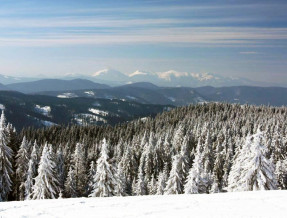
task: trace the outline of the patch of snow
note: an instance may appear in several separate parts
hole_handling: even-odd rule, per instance
[[[172,70],[164,72],[158,72],[157,74],[159,78],[166,80],[171,81],[171,77],[185,77],[190,75],[186,72],[180,72]]]
[[[59,98],[72,98],[79,97],[74,93],[63,93],[57,96]]]
[[[144,117],[140,119],[140,120],[144,122],[149,118],[146,117]]]
[[[53,126],[58,124],[48,121],[42,120],[41,120],[40,121],[43,125],[48,127]]]
[[[94,96],[96,94],[92,91],[85,91],[84,93],[88,95],[89,96]]]
[[[105,74],[109,72],[109,69],[105,69],[98,71],[91,76],[95,76],[95,77],[100,75]]]
[[[104,119],[96,115],[81,113],[82,114],[78,114],[74,115],[74,116],[73,120],[74,119],[78,125],[87,126],[85,125],[98,124],[99,122],[106,123],[108,122]]]
[[[105,116],[109,115],[109,112],[99,110],[99,109],[90,108],[88,109],[91,113],[103,116]]]
[[[97,198],[74,198],[66,199],[44,200],[17,201],[11,202],[1,202],[0,217],[6,218],[33,217],[41,218],[52,217],[70,217],[68,218],[80,217],[91,218],[96,216],[107,218],[115,217],[119,218],[134,217],[147,217],[151,218],[158,217],[186,217],[217,218],[225,217],[240,218],[244,217],[263,218],[271,217],[282,218],[286,217],[287,209],[287,191],[281,190],[279,191],[266,191],[240,192],[213,194],[205,194],[191,195],[185,194],[181,195],[143,196],[119,197]]]
[[[0,103],[0,108],[1,110],[5,110],[5,105],[1,104]]]
[[[148,73],[146,72],[137,70],[137,71],[134,72],[129,75],[129,77],[133,77],[139,75],[148,75]]]
[[[177,100],[173,97],[169,97],[167,98],[173,102],[175,102]]]
[[[40,105],[36,105],[35,107],[35,111],[40,113],[45,116],[50,116],[51,108],[50,106],[45,106],[41,107]]]
[[[128,96],[130,95],[126,96],[128,98],[132,100],[136,100],[137,98],[133,96]]]

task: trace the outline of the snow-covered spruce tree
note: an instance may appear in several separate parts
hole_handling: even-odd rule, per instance
[[[38,174],[36,178],[35,179],[35,183],[32,188],[32,199],[36,200],[37,199],[55,199],[58,192],[58,184],[57,177],[55,173],[55,164],[54,160],[51,159],[51,153],[50,153],[48,144],[46,143],[44,146],[38,169]]]
[[[26,178],[28,169],[29,159],[30,161],[29,147],[30,143],[27,141],[25,136],[24,136],[21,144],[16,156],[16,172],[17,182],[19,186],[19,190],[18,195],[19,200],[24,200],[24,195],[25,189],[24,185]]]
[[[66,197],[70,198],[69,197],[73,198],[77,197],[76,182],[75,184],[76,178],[75,180],[75,175],[74,171],[71,166],[70,166],[67,177],[65,184],[65,188],[64,192],[65,196]]]
[[[97,169],[96,174],[94,178],[93,192],[88,196],[91,197],[108,197],[116,195],[116,191],[117,181],[115,173],[116,171],[113,165],[108,162],[109,158],[108,153],[108,145],[106,141],[106,139],[103,139],[100,158],[97,161]]]
[[[222,190],[222,180],[224,173],[223,169],[225,156],[224,146],[220,143],[218,143],[216,147],[215,159],[214,164],[213,171],[212,176],[213,174],[213,185],[211,186],[214,186],[212,191],[214,193],[215,188],[217,189],[220,191]],[[216,188],[214,185],[215,181],[217,183],[216,186]]]
[[[253,139],[250,150],[250,154],[246,158],[243,163],[244,163],[239,184],[241,185],[240,190],[246,191],[261,190],[273,190],[277,189],[277,181],[275,173],[275,167],[272,162],[266,158],[266,154],[267,150],[265,144],[264,146],[263,141],[264,143],[263,134],[258,127],[257,133],[253,135]]]
[[[139,168],[138,176],[136,184],[136,195],[147,195],[147,186],[145,177],[141,168]]]
[[[149,182],[148,183],[148,187],[147,185],[148,189],[148,194],[151,195],[155,195],[157,192],[157,187],[156,178],[155,180],[154,175],[153,174]]]
[[[73,169],[75,174],[75,180],[76,188],[78,195],[78,197],[82,196],[86,196],[88,187],[87,184],[87,170],[85,152],[84,145],[80,143],[77,143],[75,149],[75,151],[72,158]]]
[[[164,194],[165,186],[166,188],[166,183],[168,179],[168,167],[166,163],[164,169],[161,173],[160,173],[158,177],[157,188],[157,193],[155,194],[159,195],[163,195]]]
[[[29,163],[29,167],[28,168],[26,180],[25,179],[24,186],[25,190],[24,195],[24,199],[26,200],[30,200],[31,198],[33,183],[34,174],[33,170],[35,163],[34,165],[33,159],[30,159]]]
[[[184,193],[186,194],[190,194],[207,193],[207,182],[205,176],[207,175],[203,175],[204,171],[203,160],[202,162],[203,158],[202,150],[203,150],[201,142],[201,138],[199,138],[198,143],[196,150],[195,158],[194,158],[192,167],[189,172],[188,176],[186,180],[186,183],[184,187]]]
[[[93,183],[94,185],[93,180],[94,176],[95,178],[96,172],[96,165],[94,161],[91,161],[88,175],[89,185],[88,189],[88,193],[92,193],[91,192],[93,189]]]
[[[62,148],[60,145],[58,149],[57,148],[56,159],[56,173],[58,177],[59,187],[61,191],[61,193],[64,189],[65,180],[66,176],[66,170],[64,157],[63,153]]]
[[[25,182],[24,183],[24,198],[25,200],[29,200],[31,199],[32,189],[34,182],[34,178],[35,178],[37,174],[38,162],[38,153],[37,155],[38,150],[38,146],[35,140],[34,146],[33,144],[31,155],[28,166],[28,169]]]
[[[137,194],[137,187],[136,178],[134,178],[132,183],[131,192],[132,192],[131,195],[136,196]]]
[[[122,162],[119,162],[118,164],[116,176],[117,180],[116,190],[115,191],[117,196],[125,196],[127,195],[126,192],[127,187],[126,189],[127,184],[126,183],[126,179],[123,169]]]
[[[6,124],[4,112],[2,111],[0,122],[0,202],[3,201],[7,201],[8,199],[8,195],[11,190],[12,185],[11,176],[13,174],[12,163],[11,165],[13,154],[13,153],[12,149],[8,146],[9,142],[8,132],[7,132],[6,128]]]
[[[248,135],[247,136],[243,145],[241,149],[239,149],[237,154],[234,156],[233,163],[231,170],[228,177],[228,187],[227,189],[229,192],[240,191],[242,187],[242,184],[240,184],[244,181],[242,180],[243,174],[242,176],[245,160],[249,157],[250,153],[251,146],[252,142],[252,136]]]
[[[182,176],[182,164],[181,166],[182,159],[181,155],[176,155],[173,157],[172,168],[170,172],[170,175],[167,181],[165,190],[165,194],[182,194],[183,192],[183,188],[182,190],[183,185]]]
[[[283,159],[285,160],[278,160],[276,164],[276,168],[275,173],[277,177],[278,185],[279,188],[282,189],[287,189],[287,159]]]
[[[39,149],[37,144],[35,140],[34,146],[33,144],[31,155],[30,160],[32,160],[32,170],[33,176],[36,176],[37,174],[37,170],[39,162],[39,156],[38,158],[39,154],[38,156]]]

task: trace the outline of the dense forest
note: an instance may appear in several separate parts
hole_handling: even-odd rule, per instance
[[[0,124],[0,201],[57,198],[82,197],[101,197],[134,195],[191,194],[259,190],[286,189],[287,183],[287,107],[256,106],[218,103],[192,105],[178,108],[159,114],[154,118],[144,118],[114,126],[68,126],[64,127],[56,126],[43,129],[27,128],[18,134],[11,125],[6,123],[4,113],[2,113]]]

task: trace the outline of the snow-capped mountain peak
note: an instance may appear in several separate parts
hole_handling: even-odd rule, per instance
[[[182,77],[186,77],[190,75],[186,72],[180,72],[173,70],[168,70],[170,71],[163,72],[159,72],[157,73],[158,77],[165,80],[170,81],[172,80],[172,77],[176,77],[177,78]]]
[[[128,75],[130,76],[128,77],[132,77],[142,75],[148,75],[149,73],[144,71],[136,70],[136,71]]]
[[[96,78],[97,79],[108,81],[126,81],[128,80],[128,76],[124,74],[119,71],[111,69],[103,69],[98,71],[93,74],[92,73],[92,77]]]

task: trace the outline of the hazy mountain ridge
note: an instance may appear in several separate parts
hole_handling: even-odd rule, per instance
[[[116,86],[140,82],[147,82],[152,83],[158,86],[171,87],[191,87],[212,86],[216,87],[231,86],[240,86],[244,85],[249,86],[280,86],[287,87],[286,83],[279,84],[268,82],[263,82],[255,81],[248,79],[244,78],[223,76],[219,74],[216,74],[207,72],[201,73],[187,72],[183,72],[172,70],[161,72],[150,72],[137,70],[131,73],[124,73],[117,70],[111,69],[104,69],[93,73],[89,75],[85,74],[72,74],[74,73],[59,76],[52,79],[68,80],[83,79],[92,81],[97,83],[106,84],[112,86]],[[48,79],[47,77],[42,75],[37,78],[31,78],[7,76],[0,74],[0,82],[6,85],[10,84],[26,82],[30,82],[39,80]]]

